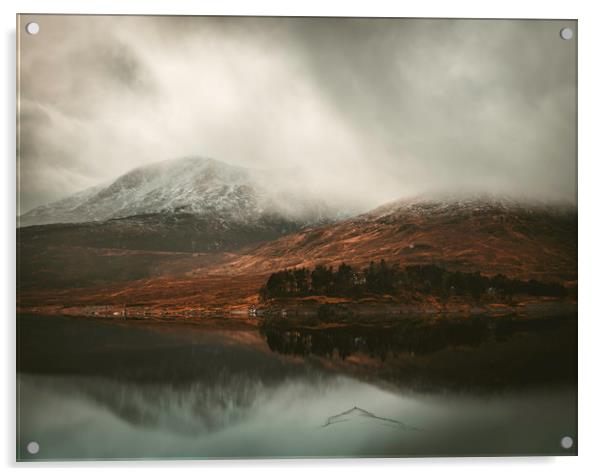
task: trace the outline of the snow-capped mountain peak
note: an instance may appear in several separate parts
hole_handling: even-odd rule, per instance
[[[316,200],[307,199],[302,193],[277,187],[282,177],[266,172],[234,166],[205,157],[184,157],[184,158],[162,161],[133,169],[107,185],[93,187],[54,203],[36,208],[20,217],[19,226],[37,225],[62,222],[67,223],[101,221],[109,219],[157,213],[182,213],[214,218],[222,222],[253,222],[267,215],[312,224],[327,220],[332,214],[325,205]]]

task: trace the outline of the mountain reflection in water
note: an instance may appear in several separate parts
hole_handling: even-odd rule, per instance
[[[71,318],[19,316],[18,403],[18,459],[177,458],[311,456],[390,456],[484,454],[574,454],[577,449],[563,450],[558,443],[563,435],[576,436],[576,362],[565,357],[576,353],[576,321],[564,318],[543,320],[536,324],[481,321],[465,323],[472,330],[465,332],[459,323],[429,324],[431,330],[417,322],[400,329],[377,330],[348,328],[321,330],[247,327],[203,324],[123,323]],[[37,455],[28,455],[24,447],[34,439],[42,448]]]

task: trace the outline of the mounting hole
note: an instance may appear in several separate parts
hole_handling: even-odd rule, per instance
[[[27,444],[27,450],[30,454],[34,455],[38,453],[40,449],[40,447],[38,443],[34,441],[32,441]]]
[[[573,440],[570,436],[566,436],[561,439],[561,445],[564,449],[568,449],[572,448],[573,444],[574,444]]]
[[[26,32],[31,35],[35,35],[39,33],[40,28],[39,24],[35,22],[29,22],[25,27]]]
[[[573,30],[570,28],[566,27],[560,30],[560,37],[564,40],[571,40],[573,37]]]

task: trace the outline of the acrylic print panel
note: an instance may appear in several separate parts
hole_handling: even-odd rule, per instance
[[[17,459],[24,460],[171,458],[380,457],[484,455],[575,455],[577,451],[577,385],[576,21],[20,15],[18,19],[18,408]]]

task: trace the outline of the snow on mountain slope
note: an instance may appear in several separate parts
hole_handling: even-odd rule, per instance
[[[576,207],[567,202],[546,202],[530,200],[526,201],[499,195],[475,194],[458,194],[454,195],[442,194],[433,194],[429,197],[421,196],[410,199],[402,199],[385,204],[357,217],[360,220],[378,220],[382,222],[390,222],[395,220],[410,221],[414,219],[422,218],[431,220],[436,219],[452,222],[479,216],[484,217],[491,216],[500,220],[505,220],[512,216],[523,215],[573,216],[576,212]]]
[[[107,186],[97,186],[51,204],[39,207],[19,217],[19,225],[24,226],[57,223],[73,223],[97,221],[139,215],[162,213],[190,214],[212,218],[222,223],[233,222],[237,223],[254,222],[267,216],[283,218],[305,224],[314,224],[327,221],[335,214],[327,206],[316,200],[308,199],[301,190],[295,191],[281,186],[285,181],[282,172],[270,173],[233,166],[212,159],[197,157],[187,157],[164,161],[134,169],[118,178]]]
[[[71,212],[79,206],[79,205],[92,197],[104,188],[104,185],[97,185],[84,190],[60,200],[47,205],[40,206],[18,217],[18,226],[22,226],[62,222],[71,222],[70,217],[74,214]]]

